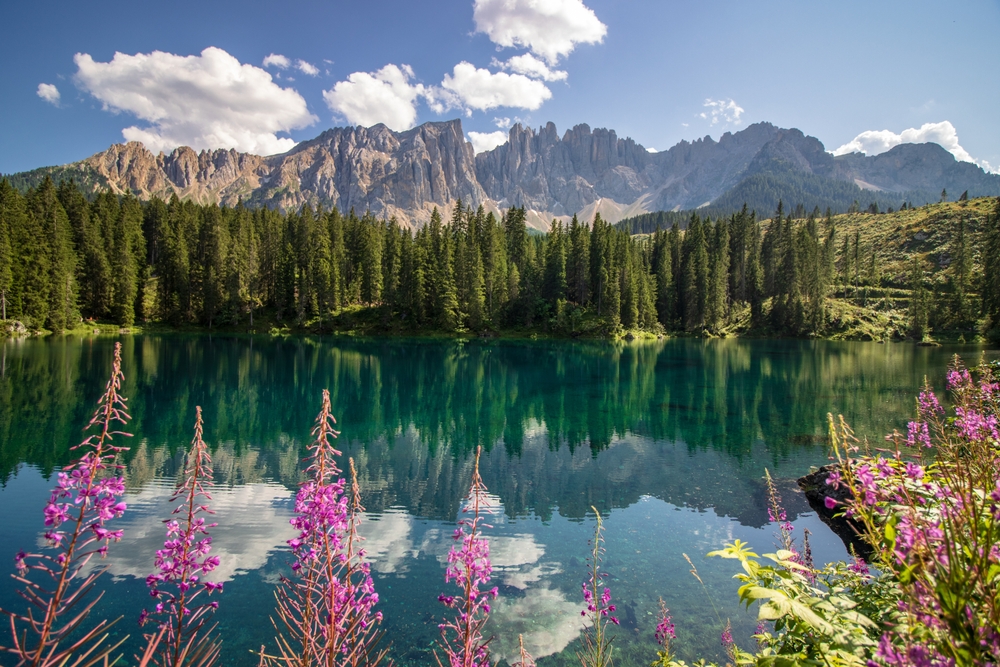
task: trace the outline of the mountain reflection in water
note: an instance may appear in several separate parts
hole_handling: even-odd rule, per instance
[[[843,558],[843,547],[810,512],[793,479],[826,460],[826,413],[843,413],[859,433],[875,437],[905,425],[922,379],[941,380],[953,352],[975,362],[980,350],[813,341],[673,340],[642,343],[509,342],[166,336],[124,337],[123,370],[135,437],[125,458],[129,510],[118,523],[127,536],[103,562],[115,580],[99,611],[128,617],[114,632],[137,634],[131,620],[148,599],[143,580],[163,539],[163,517],[190,438],[195,405],[203,406],[215,470],[213,553],[223,561],[214,578],[228,582],[217,618],[224,633],[226,663],[255,665],[249,652],[271,638],[272,586],[287,569],[293,497],[321,390],[329,387],[345,456],[355,457],[367,512],[362,527],[396,660],[403,664],[432,664],[446,556],[477,444],[483,446],[482,476],[495,500],[494,528],[488,532],[500,596],[491,619],[495,657],[514,657],[519,633],[542,664],[575,664],[574,643],[582,626],[580,592],[593,506],[608,515],[606,572],[622,613],[619,644],[625,662],[650,662],[656,600],[662,594],[677,620],[681,658],[718,655],[719,622],[681,555],[693,557],[714,603],[746,641],[756,622],[736,605],[731,565],[702,555],[737,537],[766,552],[773,544],[761,478],[767,467],[777,479],[791,520],[814,531],[813,551],[822,558]],[[108,375],[114,342],[111,338],[0,341],[0,502],[8,509],[6,555],[38,541],[41,512],[54,469],[66,463]],[[16,605],[11,581],[0,584],[0,605]]]

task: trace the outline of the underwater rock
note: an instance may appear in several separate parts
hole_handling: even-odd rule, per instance
[[[836,489],[825,482],[831,472],[840,470],[840,464],[828,464],[796,480],[803,491],[810,506],[820,518],[842,541],[847,548],[865,560],[869,560],[873,553],[873,549],[861,536],[863,528],[860,524],[840,514],[842,507],[853,500],[853,496],[847,484],[840,484]],[[836,501],[835,509],[828,509],[824,501],[828,496]]]

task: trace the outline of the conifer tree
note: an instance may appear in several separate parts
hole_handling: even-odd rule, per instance
[[[709,283],[706,308],[706,323],[711,330],[720,331],[723,327],[728,316],[728,305],[729,299],[728,292],[729,280],[730,250],[729,225],[724,219],[719,219],[712,228],[711,255],[709,265]]]
[[[981,292],[982,314],[985,320],[985,329],[992,340],[1000,339],[1000,270],[983,270]],[[1000,197],[997,197],[992,215],[987,215],[983,237],[981,255],[981,266],[986,267],[995,267],[1000,266]]]
[[[759,328],[764,322],[764,283],[760,249],[762,244],[760,223],[756,218],[756,213],[752,211],[748,224],[749,229],[748,240],[746,269],[747,281],[747,298],[749,302],[751,311],[751,325]]]
[[[218,206],[213,205],[205,208],[199,235],[197,283],[201,314],[200,318],[209,328],[213,327],[220,314],[225,301],[225,286],[228,263],[228,233],[223,221],[222,213]]]
[[[708,247],[704,226],[697,214],[693,214],[685,235],[683,244],[685,261],[683,293],[683,308],[684,326],[687,331],[697,331],[705,326],[706,320],[709,285],[709,262]]]
[[[31,242],[43,244],[48,257],[47,295],[48,299],[45,321],[51,329],[58,331],[71,327],[78,315],[77,304],[75,257],[69,220],[58,198],[56,188],[50,177],[46,176],[39,188],[29,198],[29,215],[34,217],[41,229],[42,235]]]
[[[553,303],[566,297],[567,282],[566,277],[566,240],[561,223],[557,220],[553,219],[546,242],[545,261],[545,269],[543,289],[543,297]]]
[[[579,223],[576,215],[574,215],[570,224],[569,235],[569,246],[567,271],[568,291],[569,298],[580,306],[587,304],[589,295],[590,262],[589,231],[585,225]]]
[[[621,308],[621,322],[625,328],[634,328],[639,325],[640,315],[640,283],[641,261],[638,257],[637,249],[635,244],[627,244],[625,248],[625,255],[620,276]]]
[[[13,268],[14,258],[12,241],[11,216],[8,209],[8,200],[18,195],[10,185],[8,180],[5,178],[0,181],[0,319],[6,320],[8,316],[8,301],[12,294],[13,280]]]
[[[952,289],[953,301],[951,310],[954,323],[961,328],[966,327],[972,318],[973,309],[971,303],[972,281],[972,255],[964,217],[959,219],[957,232],[952,247],[953,260],[950,268],[951,272],[950,279]]]
[[[915,253],[910,262],[909,273],[910,301],[908,311],[908,316],[911,336],[919,341],[925,338],[929,333],[928,325],[929,321],[930,295],[925,285],[924,272],[924,261]]]
[[[524,208],[511,207],[505,214],[503,224],[507,242],[507,257],[517,266],[519,274],[524,275],[524,262],[526,255],[528,238],[526,224],[526,212]]]
[[[111,316],[116,323],[124,327],[131,327],[135,321],[135,304],[138,288],[137,263],[133,253],[130,237],[126,230],[126,221],[124,215],[118,215],[114,230],[114,242],[111,265],[113,281],[113,288],[111,308]]]
[[[485,216],[482,231],[482,249],[484,284],[484,296],[487,315],[487,319],[492,322],[496,320],[507,302],[509,291],[509,277],[510,265],[506,250],[506,241],[503,227],[491,211]]]
[[[665,327],[669,327],[673,318],[671,298],[673,278],[672,255],[668,233],[662,229],[655,232],[653,238],[652,269],[655,278],[656,292],[656,299],[655,303],[658,321]]]

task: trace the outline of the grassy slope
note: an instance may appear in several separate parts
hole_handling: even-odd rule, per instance
[[[856,298],[852,289],[845,290],[841,285],[829,303],[833,322],[829,338],[881,340],[906,337],[906,311],[909,302],[908,265],[915,254],[925,259],[933,282],[940,286],[942,294],[946,294],[946,283],[952,256],[951,245],[957,233],[959,220],[965,219],[968,240],[973,250],[974,275],[981,275],[982,267],[978,254],[979,234],[996,205],[994,198],[982,198],[964,202],[945,202],[887,214],[844,214],[833,217],[837,227],[839,252],[845,236],[860,233],[863,271],[867,268],[867,249],[874,246],[881,280],[878,286],[861,287]],[[977,331],[938,331],[933,334],[936,339],[944,340],[971,339]]]

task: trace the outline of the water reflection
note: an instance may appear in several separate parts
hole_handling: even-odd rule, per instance
[[[500,596],[490,623],[496,657],[514,657],[519,633],[532,653],[552,664],[576,663],[572,649],[581,628],[579,585],[584,575],[592,505],[609,514],[607,570],[621,606],[623,662],[647,663],[658,595],[676,612],[684,659],[718,650],[718,623],[700,585],[688,575],[682,552],[694,558],[714,602],[746,636],[754,626],[735,603],[731,564],[707,561],[701,555],[738,536],[766,550],[770,542],[761,476],[766,466],[776,475],[793,521],[814,530],[814,551],[822,558],[843,555],[843,548],[810,513],[794,486],[794,478],[825,460],[824,423],[826,412],[843,412],[859,432],[878,436],[904,423],[923,377],[941,378],[953,351],[977,358],[978,349],[797,341],[675,340],[644,344],[329,340],[147,336],[123,338],[123,364],[135,438],[125,459],[129,509],[120,525],[128,537],[104,561],[118,582],[101,606],[110,615],[137,615],[154,551],[163,541],[163,524],[198,404],[204,408],[216,479],[214,552],[223,562],[215,577],[231,582],[218,618],[235,664],[252,664],[247,652],[269,638],[273,585],[288,568],[288,519],[321,389],[330,388],[345,455],[356,459],[367,512],[361,527],[399,664],[432,664],[444,564],[477,444],[485,448],[480,471],[494,498],[489,536]],[[66,463],[110,369],[113,339],[58,339],[0,342],[0,500],[9,511],[10,552],[37,539],[38,518],[53,469]],[[0,604],[10,604],[13,586],[0,584]]]
[[[285,547],[286,541],[296,535],[289,523],[292,510],[291,493],[286,487],[273,483],[253,483],[213,491],[211,505],[217,516],[225,519],[210,530],[212,541],[212,554],[220,558],[220,566],[204,578],[209,581],[228,582],[238,575],[262,568],[273,553]],[[128,537],[113,548],[99,565],[106,568],[115,577],[135,577],[143,579],[152,572],[152,556],[163,544],[165,537],[164,520],[175,505],[168,503],[175,487],[170,480],[156,479],[139,489],[128,491],[126,498],[129,510],[115,524],[117,529],[123,529]]]
[[[711,508],[757,526],[765,521],[758,482],[764,466],[792,478],[822,458],[825,414],[829,411],[847,414],[859,433],[881,434],[897,426],[912,409],[912,395],[923,376],[940,377],[953,350],[896,345],[790,341],[674,340],[643,344],[384,341],[145,336],[124,338],[125,396],[129,396],[134,428],[150,446],[129,453],[130,485],[136,486],[177,464],[172,459],[188,440],[194,405],[203,405],[220,481],[234,486],[267,479],[294,489],[299,480],[299,462],[322,388],[329,387],[344,434],[341,444],[358,458],[370,511],[402,506],[420,516],[447,520],[454,515],[468,471],[468,453],[481,444],[491,455],[485,481],[503,498],[508,515],[583,516],[592,504],[605,508],[626,506],[645,494],[687,506]],[[67,462],[109,367],[113,340],[60,338],[51,340],[5,341],[0,346],[0,480],[25,461],[45,471]],[[694,476],[689,468],[692,457],[700,461]],[[964,347],[967,357],[979,351]]]

